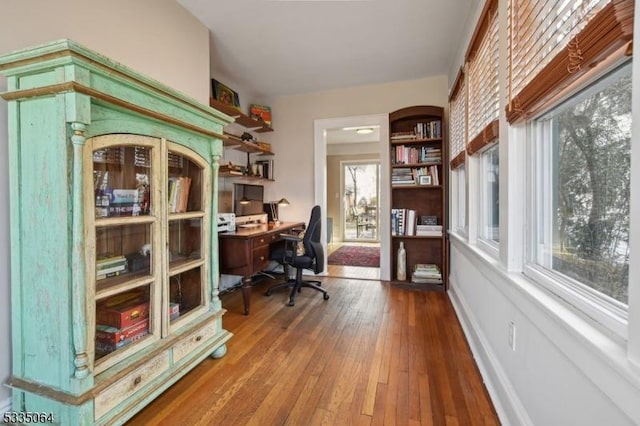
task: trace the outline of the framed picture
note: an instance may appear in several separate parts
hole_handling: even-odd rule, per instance
[[[429,175],[421,175],[417,178],[419,178],[419,182],[418,180],[419,185],[431,185],[432,183],[431,176]]]
[[[259,121],[264,122],[267,126],[272,127],[271,108],[267,106],[261,105],[254,104],[250,105],[249,114],[252,119]]]
[[[227,86],[212,78],[212,87],[214,98],[218,101],[224,104],[240,109],[240,105],[238,93],[234,91]]]

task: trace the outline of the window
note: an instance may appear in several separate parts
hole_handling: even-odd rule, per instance
[[[498,150],[499,146],[496,144],[482,153],[481,165],[481,180],[482,184],[481,197],[481,208],[480,237],[491,245],[497,247],[499,239],[499,165]]]
[[[457,168],[454,172],[456,177],[456,184],[455,188],[456,194],[456,216],[454,219],[455,226],[458,230],[462,231],[466,231],[466,191],[465,172],[465,168],[464,164]]]
[[[599,305],[604,304],[614,310],[626,310],[628,283],[629,249],[629,220],[631,121],[631,64],[627,63],[535,122],[533,126],[533,177],[534,195],[532,240],[530,258],[531,263],[546,273],[550,280]]]

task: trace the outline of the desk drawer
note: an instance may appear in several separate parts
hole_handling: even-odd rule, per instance
[[[267,246],[272,242],[275,241],[274,237],[276,236],[273,234],[267,234],[269,235],[265,235],[258,237],[252,239],[252,248],[255,249],[260,247]]]
[[[268,265],[269,261],[269,245],[260,247],[253,249],[253,271],[259,271],[263,269]]]

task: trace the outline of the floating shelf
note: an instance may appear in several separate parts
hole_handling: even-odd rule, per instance
[[[210,106],[234,118],[236,123],[250,130],[259,133],[271,132],[274,130],[262,121],[254,120],[234,107],[220,102],[213,98],[210,98]]]

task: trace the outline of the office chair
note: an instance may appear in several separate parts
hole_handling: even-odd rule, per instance
[[[316,274],[322,273],[324,266],[324,253],[321,241],[321,213],[320,206],[314,206],[311,212],[311,217],[302,237],[295,235],[285,234],[281,234],[281,237],[285,242],[284,248],[276,252],[274,259],[281,263],[287,272],[287,267],[292,267],[296,269],[296,275],[295,279],[289,279],[285,282],[271,287],[266,291],[266,296],[270,296],[272,292],[277,289],[291,287],[288,305],[294,307],[296,293],[301,291],[302,286],[312,288],[322,293],[324,300],[328,300],[329,296],[326,290],[321,287],[321,282],[313,280],[302,280],[302,274],[305,269],[311,270]],[[301,244],[300,251],[297,247]]]

